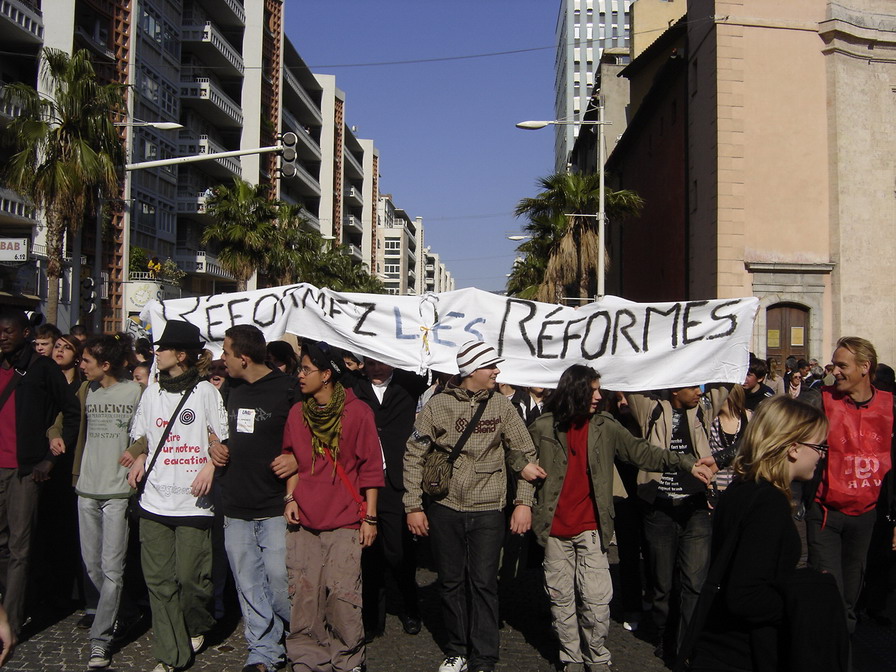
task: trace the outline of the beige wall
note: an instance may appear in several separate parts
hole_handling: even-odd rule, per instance
[[[894,200],[896,137],[896,4],[889,0],[841,0],[840,7],[831,7],[829,17],[821,26],[828,77],[828,130],[831,138],[830,225],[833,261],[837,264],[833,274],[834,302],[832,318],[833,336],[860,335],[875,343],[880,361],[893,365],[896,361],[896,205]]]
[[[638,56],[664,32],[667,28],[684,15],[687,10],[687,0],[636,0],[632,4],[630,10],[630,44],[632,60]]]

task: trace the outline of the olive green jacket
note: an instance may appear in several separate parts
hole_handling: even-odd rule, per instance
[[[596,502],[603,550],[608,548],[614,532],[613,481],[615,457],[646,471],[664,471],[675,468],[690,472],[696,461],[695,457],[664,450],[642,439],[636,438],[607,413],[597,413],[591,417],[588,433],[588,469]],[[539,543],[545,545],[549,537],[554,515],[566,475],[568,446],[565,433],[555,428],[553,414],[547,413],[540,416],[529,428],[538,456],[539,464],[547,473],[547,477],[537,486],[533,511],[532,529]]]

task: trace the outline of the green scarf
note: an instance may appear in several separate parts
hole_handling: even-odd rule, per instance
[[[178,376],[174,377],[165,372],[160,372],[158,379],[159,384],[163,391],[171,393],[180,393],[195,386],[199,381],[199,370],[195,367],[191,367]]]
[[[340,383],[335,383],[331,399],[325,406],[318,406],[313,398],[308,398],[303,404],[303,418],[312,435],[312,475],[314,471],[314,462],[317,455],[324,456],[325,446],[329,447],[334,463],[338,460],[339,440],[342,430],[342,416],[344,409],[346,396],[344,387]]]

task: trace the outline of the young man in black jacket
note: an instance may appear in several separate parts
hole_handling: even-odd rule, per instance
[[[49,449],[47,430],[55,421],[59,413],[63,414],[63,441],[67,447],[74,448],[80,424],[80,405],[57,364],[50,358],[37,355],[30,344],[31,326],[23,310],[4,309],[0,316],[0,467],[0,529],[7,548],[0,550],[0,582],[12,632],[18,635],[24,620],[24,606],[34,518],[42,483],[48,479],[56,458]]]
[[[268,672],[285,663],[284,633],[290,617],[290,605],[287,590],[284,502],[284,482],[272,471],[272,464],[281,455],[285,423],[296,396],[297,378],[267,367],[265,339],[261,331],[252,325],[236,325],[225,332],[223,359],[231,379],[237,381],[230,391],[227,403],[229,431],[227,446],[213,441],[211,454],[218,471],[222,508],[225,519],[225,546],[239,595],[244,621],[244,632],[249,651],[243,672]]]
[[[378,503],[379,533],[373,546],[365,551],[362,558],[364,601],[363,607],[366,637],[370,640],[384,631],[386,610],[385,597],[385,578],[387,570],[391,572],[397,583],[403,600],[402,624],[406,634],[417,635],[421,629],[415,577],[416,557],[411,535],[406,526],[402,499],[405,492],[403,482],[403,464],[407,440],[413,430],[418,400],[427,387],[425,379],[407,371],[399,370],[377,360],[366,358],[364,371],[367,377],[358,379],[353,388],[355,395],[373,410],[378,433],[385,459],[385,487],[380,489]]]

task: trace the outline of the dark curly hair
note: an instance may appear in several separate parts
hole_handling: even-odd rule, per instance
[[[84,345],[84,350],[100,364],[105,363],[110,363],[110,374],[118,378],[124,377],[128,367],[133,348],[131,338],[128,334],[121,333],[113,335],[93,336]]]
[[[592,382],[600,380],[600,374],[590,366],[575,364],[566,369],[562,374],[557,387],[545,403],[545,409],[553,414],[555,421],[564,432],[575,422],[587,419],[590,415],[591,401],[593,393]]]

